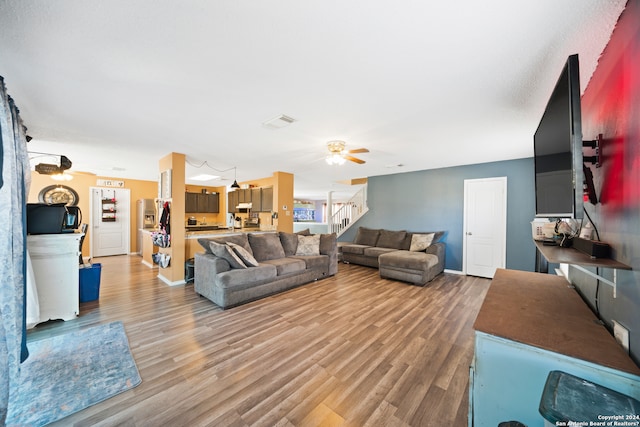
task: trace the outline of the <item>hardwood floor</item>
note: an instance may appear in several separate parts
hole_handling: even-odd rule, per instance
[[[124,323],[134,357],[143,380],[139,386],[53,424],[59,426],[161,426],[467,426],[469,366],[473,355],[473,322],[490,283],[488,279],[442,274],[424,288],[379,278],[376,268],[340,264],[338,275],[275,296],[224,311],[193,292],[193,285],[170,287],[156,278],[157,271],[143,266],[136,255],[94,259],[102,264],[102,280],[99,301],[80,304],[81,314],[75,321],[52,321],[37,326],[28,335],[29,341],[119,319]]]

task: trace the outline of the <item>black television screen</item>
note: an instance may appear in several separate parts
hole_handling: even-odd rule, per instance
[[[584,211],[583,202],[583,168],[579,68],[578,55],[570,55],[552,93],[534,136],[534,152],[536,217],[573,218],[582,219]]]

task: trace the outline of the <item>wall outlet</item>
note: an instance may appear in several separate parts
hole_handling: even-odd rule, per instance
[[[613,329],[614,333],[614,336],[617,342],[620,343],[627,353],[629,353],[629,331],[623,326],[619,323],[613,319],[613,323],[614,327]]]

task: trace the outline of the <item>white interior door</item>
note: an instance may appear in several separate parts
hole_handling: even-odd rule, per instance
[[[492,278],[497,268],[505,268],[506,260],[506,210],[507,178],[503,177],[493,178],[464,180],[464,235],[463,254],[465,270],[465,274],[483,277]]]
[[[130,253],[130,189],[91,187],[91,214],[90,218],[91,228],[91,257],[97,257],[126,254]]]

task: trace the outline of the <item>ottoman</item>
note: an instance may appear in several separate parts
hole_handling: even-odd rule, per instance
[[[429,282],[441,271],[438,267],[438,256],[422,252],[415,252],[400,250],[381,254],[378,259],[379,263],[379,271],[380,277],[398,280],[407,282],[422,286]]]

